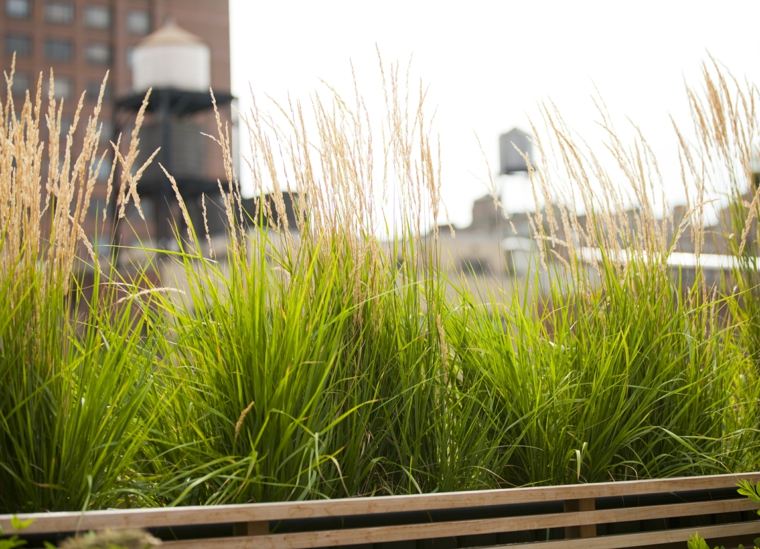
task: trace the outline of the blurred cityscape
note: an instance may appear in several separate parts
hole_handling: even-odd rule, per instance
[[[205,227],[212,235],[222,239],[226,229],[216,180],[226,180],[220,150],[200,132],[216,133],[208,87],[212,87],[225,122],[233,123],[234,98],[230,93],[230,26],[228,1],[219,0],[5,0],[0,25],[3,67],[7,70],[16,56],[12,92],[20,98],[35,85],[39,74],[52,68],[55,75],[54,95],[64,99],[63,132],[71,125],[80,90],[85,90],[88,106],[96,101],[104,74],[109,71],[104,101],[102,138],[105,144],[120,132],[128,132],[148,88],[154,88],[141,134],[141,155],[138,166],[157,148],[161,149],[151,168],[144,174],[140,187],[144,220],[131,208],[119,226],[106,226],[98,222],[104,217],[107,200],[105,183],[110,171],[110,162],[103,165],[88,217],[87,230],[98,247],[105,249],[116,243],[151,242],[163,247],[172,240],[172,223],[181,221],[172,189],[158,166],[159,161],[175,176],[195,227]],[[446,225],[439,229],[442,267],[452,275],[468,280],[486,292],[517,289],[526,276],[536,276],[534,288],[541,289],[543,279],[539,269],[536,212],[528,211],[506,213],[490,194],[474,201],[471,225],[451,231]],[[529,135],[517,128],[501,135],[498,182],[507,186],[517,178],[526,181],[532,141]],[[675,207],[668,223],[668,239],[679,239],[673,250],[682,254],[672,267],[688,270],[693,267],[695,247],[690,230],[678,231],[688,214],[685,206]],[[719,255],[729,253],[722,227],[728,227],[729,209],[723,209],[709,231],[716,238],[705,241],[700,252]],[[285,205],[290,227],[294,227],[296,195],[286,192]],[[633,227],[640,212],[632,210],[616,213]],[[574,227],[587,227],[584,214],[575,214]],[[245,211],[256,211],[256,198],[244,200]],[[204,220],[201,207],[202,194],[208,211]],[[571,242],[578,235],[564,235]]]

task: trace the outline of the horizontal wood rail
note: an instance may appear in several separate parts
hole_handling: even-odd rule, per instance
[[[10,515],[0,515],[0,525],[5,533],[41,537],[104,529],[151,529],[170,547],[281,548],[325,547],[409,541],[414,548],[414,540],[446,540],[446,547],[486,546],[595,548],[655,546],[687,540],[695,531],[710,539],[760,536],[760,518],[753,513],[757,506],[736,494],[738,480],[760,481],[760,472],[723,475],[430,494],[293,502],[166,508],[23,514],[19,518],[33,521],[25,530],[17,532],[12,527]]]

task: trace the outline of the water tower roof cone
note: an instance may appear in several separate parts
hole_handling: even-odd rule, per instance
[[[185,91],[208,91],[210,83],[210,56],[209,47],[198,37],[180,27],[172,21],[168,21],[161,28],[146,37],[135,47],[132,60],[133,78],[133,89],[139,92],[151,88],[172,88]]]
[[[203,42],[199,37],[180,27],[176,24],[174,20],[170,19],[161,27],[140,41],[137,47],[156,45],[176,45],[199,44],[203,44]]]

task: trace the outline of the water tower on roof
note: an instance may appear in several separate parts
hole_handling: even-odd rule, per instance
[[[133,91],[142,92],[149,88],[174,88],[189,91],[207,92],[210,85],[210,51],[208,46],[198,37],[178,26],[173,20],[169,20],[165,25],[142,40],[133,52]]]
[[[532,163],[532,142],[529,134],[517,128],[513,128],[499,137],[500,164],[499,175],[509,175],[517,173],[528,173],[528,164],[524,156]]]
[[[173,238],[173,223],[182,223],[182,216],[178,215],[176,200],[169,181],[157,164],[161,163],[174,177],[197,229],[204,226],[200,206],[201,196],[206,194],[206,205],[220,202],[217,180],[225,180],[220,152],[211,140],[203,136],[201,132],[212,133],[213,104],[209,88],[210,84],[211,58],[209,48],[202,40],[170,20],[157,30],[143,39],[134,49],[132,61],[132,92],[115,100],[115,126],[118,131],[133,120],[148,90],[152,88],[145,121],[140,132],[140,154],[136,163],[139,167],[156,149],[160,148],[157,158],[145,172],[138,186],[139,195],[152,203],[153,217],[150,238],[160,246],[166,246]],[[232,102],[233,97],[228,90],[214,90],[217,107],[221,109]],[[222,228],[212,212],[208,221],[211,230]],[[118,227],[114,227],[114,240],[118,243],[120,233]],[[125,124],[120,128],[119,118],[124,118]]]

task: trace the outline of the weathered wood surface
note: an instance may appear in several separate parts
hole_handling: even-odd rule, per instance
[[[712,517],[730,512],[733,521],[743,512],[757,508],[745,498],[711,499],[708,491],[733,489],[741,479],[760,481],[760,472],[739,474],[464,492],[313,501],[168,508],[22,514],[18,518],[34,520],[21,534],[45,534],[121,528],[164,528],[197,525],[232,525],[229,537],[167,541],[169,547],[323,547],[555,529],[563,528],[567,539],[514,545],[508,547],[635,547],[683,541],[697,531],[706,537],[760,534],[760,520],[748,520],[736,523],[597,536],[597,525],[685,517]],[[527,515],[455,520],[450,517],[432,523],[424,512],[452,510],[470,511],[489,507],[535,503],[557,503],[564,512],[538,511]],[[399,517],[395,524],[339,528],[322,526],[308,527],[303,531],[278,533],[269,527],[273,522],[327,518],[370,517],[390,513]],[[599,509],[596,503],[598,499],[673,494],[692,495],[703,492],[703,501],[683,501]],[[7,533],[14,533],[10,515],[0,515],[0,526]]]

